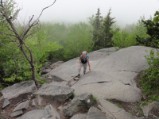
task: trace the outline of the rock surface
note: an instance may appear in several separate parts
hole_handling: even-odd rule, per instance
[[[93,100],[93,96],[90,94],[83,94],[81,95],[80,95],[74,98],[68,105],[64,107],[63,112],[66,117],[70,117],[79,112],[84,111],[85,111],[85,112],[89,110],[90,107],[96,104],[94,98]]]
[[[58,77],[66,81],[70,81],[68,80],[72,79],[72,77],[76,76],[78,72],[78,58],[76,58],[71,60],[70,60],[62,64],[58,67],[54,69],[50,72],[49,71],[49,75]],[[102,49],[98,51],[95,51],[89,54],[90,59],[94,66],[95,67],[100,60],[105,58],[105,57],[109,55],[117,50],[116,48],[109,48],[105,49]]]
[[[87,72],[85,76],[81,76],[80,80],[72,84],[71,86],[75,91],[75,95],[79,95],[85,93],[89,93],[93,95],[98,99],[101,100],[105,100],[112,99],[117,100],[122,102],[126,102],[131,103],[138,102],[142,99],[141,91],[137,86],[135,80],[134,80],[142,70],[143,70],[149,67],[148,66],[145,56],[149,55],[149,51],[153,49],[152,48],[141,46],[134,46],[122,49],[121,49],[117,51],[114,49],[104,49],[96,51],[93,52],[89,54],[91,66],[92,66],[92,70],[91,72]],[[51,71],[50,71],[49,75],[54,76],[69,82],[70,81],[78,74],[78,58],[75,58],[63,64]],[[105,111],[108,110],[115,115],[115,119],[135,119],[137,118],[133,116],[127,112],[125,110],[118,107],[114,104],[110,102],[106,101],[107,102],[104,102]],[[114,116],[109,115],[112,119]],[[108,51],[110,50],[111,52]]]
[[[98,109],[94,107],[91,107],[88,112],[86,119],[107,119],[104,113],[102,112]]]
[[[72,88],[65,86],[61,83],[61,85],[59,82],[59,84],[52,82],[54,83],[46,84],[45,84],[34,94],[37,95],[47,98],[48,97],[56,100],[60,102],[63,102],[68,99],[72,96],[73,96],[73,94],[74,90]]]
[[[44,108],[46,109],[40,109],[31,111],[16,119],[60,119],[60,117],[57,111],[56,112],[56,108],[55,110],[51,105],[49,105]]]
[[[92,67],[92,71],[81,77],[81,79],[71,87],[75,89],[75,94],[77,95],[81,94],[85,92],[87,93],[91,93],[96,97],[108,99],[114,99],[119,100],[125,102],[133,102],[140,101],[141,99],[141,93],[140,89],[138,89],[134,80],[138,73],[148,67],[147,61],[146,61],[145,57],[151,49],[151,48],[140,46],[133,46],[131,47],[122,49],[115,52],[111,52],[108,56],[108,51],[103,49],[103,50],[96,51],[89,54]],[[71,80],[72,76],[76,76],[77,75],[78,63],[78,59],[74,59],[64,63],[50,72],[50,75],[56,76],[67,81]]]
[[[75,115],[70,119],[86,119],[86,114],[77,114]]]
[[[34,82],[32,81],[26,81],[24,82],[18,83],[6,88],[1,91],[3,95],[4,98],[10,99],[15,98],[21,95],[26,94],[34,92],[33,91],[36,87]]]
[[[145,57],[152,48],[145,47],[141,46],[132,46],[132,47],[121,49],[117,51],[116,48],[103,49],[89,53],[90,60],[92,71],[87,73],[78,80],[74,80],[74,78],[78,72],[78,58],[73,59],[57,67],[49,64],[49,73],[43,76],[49,79],[48,84],[44,84],[40,89],[34,92],[35,86],[34,82],[30,81],[19,83],[9,87],[2,90],[3,97],[10,100],[12,104],[10,106],[14,112],[9,116],[17,116],[27,112],[27,113],[16,119],[60,119],[60,116],[56,109],[52,105],[59,107],[58,110],[62,114],[61,118],[63,117],[63,113],[67,117],[74,119],[157,119],[159,113],[159,108],[158,103],[153,104],[143,108],[144,113],[147,118],[143,117],[135,117],[138,116],[144,116],[142,115],[137,115],[132,112],[127,107],[129,108],[140,101],[142,97],[140,89],[137,86],[135,79],[142,70],[147,69],[148,65]],[[30,100],[31,105],[26,102],[17,105],[21,99]],[[8,108],[3,110],[4,116],[7,114]],[[114,100],[118,102],[122,102],[122,106],[118,103],[109,100]],[[36,95],[22,95],[25,94],[30,94],[33,93]],[[94,103],[93,99],[96,99],[98,103]],[[74,95],[75,92],[75,98],[71,101]],[[3,104],[1,100],[1,108]],[[88,113],[86,114],[78,114],[80,113]],[[26,111],[23,112],[24,109],[27,109]],[[30,108],[27,108],[29,104]],[[70,83],[72,85],[67,85]],[[32,109],[32,111],[29,110]]]

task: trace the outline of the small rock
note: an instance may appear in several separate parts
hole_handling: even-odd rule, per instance
[[[48,117],[52,117],[54,119],[60,119],[60,115],[59,114],[56,110],[56,109],[51,106],[53,105],[49,105],[45,107],[45,110],[48,116]]]
[[[23,111],[21,110],[17,110],[19,111],[16,111],[10,114],[12,115],[9,116],[13,117],[16,117],[22,115],[23,113]]]
[[[37,103],[35,99],[33,99],[31,103],[32,106],[37,106]]]
[[[63,108],[63,112],[66,117],[70,117],[79,112],[84,111],[84,112],[88,111],[91,106],[95,105],[95,101],[92,95],[90,94],[83,94],[81,95],[80,95],[76,97],[67,105]]]
[[[70,119],[86,119],[86,114],[77,114],[75,115]]]
[[[16,106],[13,111],[14,113],[16,111],[26,109],[24,110],[28,109],[29,105],[29,100],[26,101],[21,103]]]
[[[10,101],[8,99],[4,99],[3,105],[2,108],[3,109],[10,105]]]
[[[88,112],[87,117],[86,119],[106,119],[106,118],[105,114],[98,109],[94,107],[91,107]]]

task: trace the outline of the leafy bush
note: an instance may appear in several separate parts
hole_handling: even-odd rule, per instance
[[[136,24],[132,25],[128,25],[123,29],[119,28],[115,28],[113,38],[113,42],[114,46],[124,48],[122,47],[127,47],[137,45],[138,43],[136,39],[139,37],[137,36],[141,36],[143,38],[147,38],[148,36],[146,32],[147,32],[146,28],[143,23],[139,20],[140,21]]]
[[[46,23],[41,25],[41,31],[39,34],[39,39],[45,42],[42,43],[44,44],[56,42],[56,46],[60,46],[55,50],[53,49],[49,51],[48,57],[47,59],[51,60],[56,61],[57,59],[66,61],[67,60],[76,57],[84,50],[90,51],[92,50],[92,46],[93,44],[91,39],[92,39],[91,31],[92,27],[89,25],[85,23],[71,24],[72,25],[56,24]],[[51,44],[49,50],[51,47],[55,47],[52,45]]]
[[[91,27],[89,25],[82,23],[78,24],[76,24],[70,27],[69,30],[68,34],[66,38],[66,42],[64,44],[64,58],[68,60],[69,59],[79,56],[82,51],[84,50],[89,51],[91,51],[92,47],[92,43],[93,45],[91,38]]]
[[[159,80],[159,52],[157,52],[157,53],[152,50],[150,53],[150,55],[146,57],[149,65],[149,68],[143,72],[141,77],[140,84],[143,91],[148,98],[152,99],[152,98],[154,99],[159,98],[159,82],[158,84]]]
[[[118,30],[115,31],[113,37],[113,42],[114,46],[122,48],[124,47],[128,47],[131,46],[136,45],[136,42],[135,35],[126,31],[118,29]]]

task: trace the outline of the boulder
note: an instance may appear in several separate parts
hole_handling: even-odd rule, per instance
[[[51,105],[49,105],[44,108],[46,109],[41,109],[30,111],[25,114],[22,116],[16,119],[60,119],[60,117],[57,111],[56,112],[56,108],[55,110]]]
[[[27,110],[29,106],[29,102],[30,104],[29,100],[26,101],[19,104],[14,108],[13,112],[21,110]]]
[[[86,119],[86,114],[77,114],[75,115],[70,119]]]
[[[80,95],[76,97],[67,105],[63,108],[63,112],[66,117],[70,117],[77,113],[82,111],[87,112],[91,106],[95,105],[96,104],[94,99],[92,95],[90,94],[83,94],[81,95]]]
[[[15,84],[6,88],[1,91],[3,95],[3,97],[8,99],[12,99],[24,94],[28,94],[33,92],[36,87],[34,81],[23,81],[25,82],[17,83]]]
[[[10,105],[10,101],[8,99],[4,99],[3,103],[2,108],[3,109]]]
[[[65,86],[64,87],[62,83],[61,86],[59,82],[59,84],[55,83],[51,83],[49,84],[45,84],[34,94],[40,96],[44,98],[50,98],[60,102],[64,102],[65,101],[71,97],[73,96],[73,94],[74,90],[72,88]]]
[[[98,109],[94,107],[91,107],[88,112],[86,119],[107,119],[104,113],[102,112]]]

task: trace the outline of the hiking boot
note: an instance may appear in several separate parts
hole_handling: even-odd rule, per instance
[[[75,77],[80,78],[80,74],[79,74]]]

